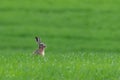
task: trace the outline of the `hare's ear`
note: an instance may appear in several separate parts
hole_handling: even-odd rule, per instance
[[[40,38],[36,37],[35,38],[38,43],[40,43]]]

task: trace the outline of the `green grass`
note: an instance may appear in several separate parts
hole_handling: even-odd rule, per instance
[[[46,0],[42,1],[38,0],[1,0],[0,3],[0,80],[119,80],[120,70],[120,51],[119,47],[120,43],[120,22],[119,24],[120,18],[120,13],[119,8],[120,0],[102,0],[98,1],[94,0],[89,1],[87,0],[50,0],[52,1]],[[43,42],[45,42],[47,46],[46,51],[45,57],[37,56],[32,55],[32,52],[38,47],[34,39],[35,36],[40,36]]]
[[[0,72],[1,76],[0,79],[3,80],[9,79],[10,80],[17,80],[15,79],[24,80],[49,80],[47,79],[54,80],[67,80],[65,79],[72,80],[93,80],[119,80],[120,69],[119,66],[120,60],[119,62],[120,56],[119,58],[118,54],[109,53],[89,53],[85,52],[71,53],[55,53],[57,54],[48,52],[45,57],[35,56],[31,55],[31,54],[15,52],[16,53],[11,53],[8,55],[4,55],[0,56],[0,60],[2,65],[0,67]]]

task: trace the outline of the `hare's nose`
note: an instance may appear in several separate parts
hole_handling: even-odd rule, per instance
[[[42,46],[44,48],[47,46]]]
[[[45,46],[41,46],[45,48],[47,46],[43,45]]]

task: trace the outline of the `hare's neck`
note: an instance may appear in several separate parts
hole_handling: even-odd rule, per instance
[[[43,49],[42,56],[46,55],[45,54],[44,51]]]
[[[44,48],[40,48],[40,53],[43,57],[45,53],[44,52]]]

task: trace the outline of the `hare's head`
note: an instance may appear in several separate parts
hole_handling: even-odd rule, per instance
[[[38,49],[34,52],[37,54],[41,54],[40,55],[44,56],[44,51],[46,47],[46,45],[45,44],[41,42],[40,38],[36,37],[35,38],[38,45]]]

